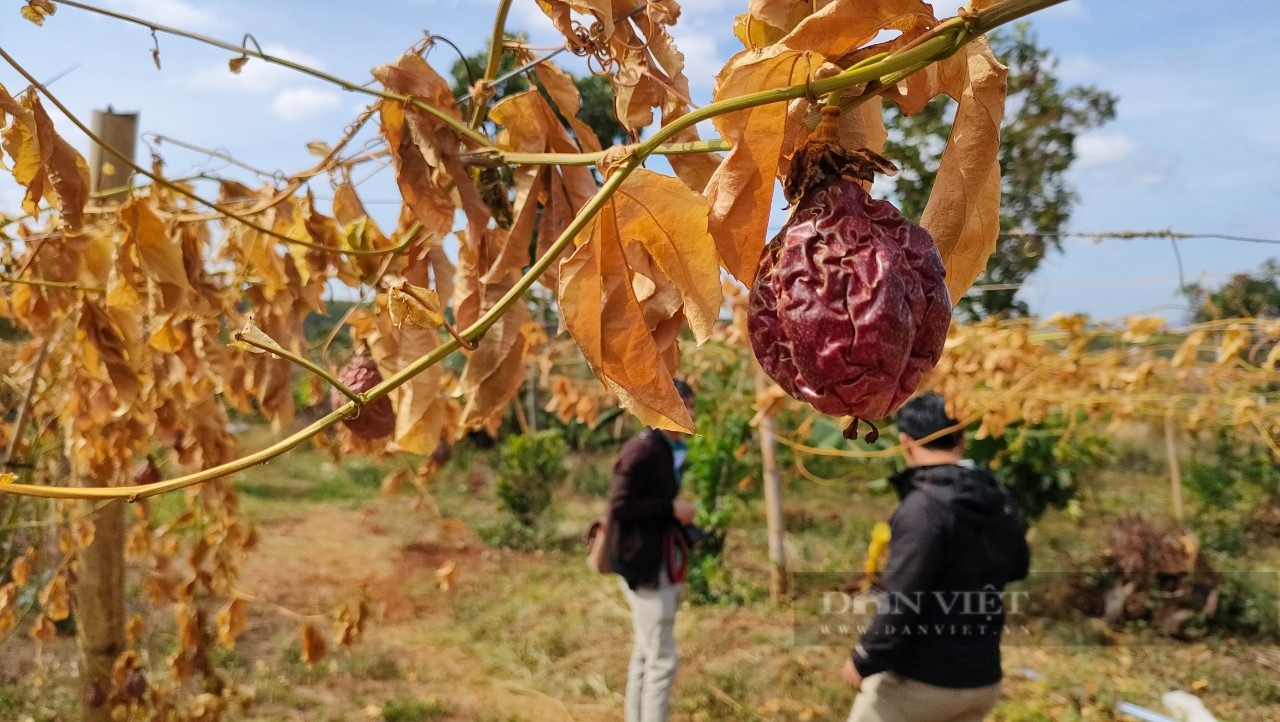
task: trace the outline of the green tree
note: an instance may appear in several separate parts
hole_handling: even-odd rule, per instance
[[[1056,73],[1058,62],[1049,50],[1040,46],[1029,26],[1023,22],[1010,31],[989,36],[993,52],[1009,69],[1006,112],[1002,128],[1000,162],[1002,176],[1001,239],[979,283],[1006,284],[1021,283],[1040,265],[1047,253],[1061,250],[1061,232],[1078,197],[1065,176],[1075,159],[1076,136],[1114,119],[1116,96],[1091,86],[1065,86]],[[955,102],[940,96],[915,116],[905,117],[891,104],[885,117],[890,136],[884,153],[902,169],[893,182],[893,196],[906,218],[920,219],[938,170],[938,161],[950,131]],[[1026,315],[1028,308],[1016,298],[1017,290],[997,290],[972,294],[958,301],[957,310],[970,320],[991,315]],[[1006,235],[1013,230],[1037,235]]]
[[[574,76],[574,82],[582,98],[582,107],[577,117],[593,129],[604,147],[627,141],[630,135],[617,119],[614,113],[614,88],[606,77],[590,75],[583,77]],[[455,97],[465,98],[472,83],[482,77],[488,60],[488,47],[482,51],[455,61],[451,69]],[[519,74],[506,80],[495,88],[495,100],[530,89],[530,74]],[[517,67],[515,54],[503,53],[499,68],[499,76],[511,71]]]
[[[1195,323],[1234,317],[1280,317],[1280,285],[1277,281],[1280,276],[1280,260],[1268,259],[1256,274],[1239,274],[1217,289],[1212,289],[1196,284],[1189,284],[1182,289],[1189,302],[1191,318]]]

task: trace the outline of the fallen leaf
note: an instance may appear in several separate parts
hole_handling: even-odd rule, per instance
[[[327,644],[322,634],[309,623],[304,623],[300,629],[300,635],[302,644],[301,657],[306,664],[313,665],[325,657],[327,650]]]
[[[368,610],[364,600],[357,600],[340,605],[334,610],[332,628],[333,636],[339,646],[348,646],[357,642],[363,633],[364,623]]]
[[[436,579],[439,587],[442,591],[447,591],[455,584],[458,572],[458,566],[454,560],[449,560],[439,567],[435,572]]]
[[[215,617],[219,639],[222,645],[228,649],[234,649],[236,640],[244,630],[246,626],[246,605],[244,601],[238,598],[232,598],[219,610]]]

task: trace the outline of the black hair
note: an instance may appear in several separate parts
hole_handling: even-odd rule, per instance
[[[895,419],[898,430],[914,440],[923,439],[945,429],[956,426],[958,422],[947,414],[945,401],[942,396],[934,392],[928,392],[910,400],[902,406]],[[964,439],[964,432],[962,428],[923,443],[924,448],[939,450],[952,450],[961,446]]]
[[[673,383],[678,393],[682,399],[691,399],[695,397],[695,394],[692,388],[686,381],[679,379],[675,379]]]

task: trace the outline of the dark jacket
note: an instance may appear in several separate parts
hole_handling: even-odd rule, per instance
[[[973,688],[996,684],[1002,677],[999,643],[1006,616],[999,595],[1007,583],[1027,576],[1030,555],[1023,526],[1009,498],[998,482],[985,470],[956,464],[910,468],[892,479],[902,501],[892,517],[888,564],[885,570],[877,613],[852,655],[855,666],[863,677],[888,670],[918,681],[947,688]]]
[[[623,445],[613,470],[608,506],[607,549],[614,571],[623,577],[631,588],[657,585],[659,569],[663,560],[665,538],[675,525],[673,502],[678,492],[672,447],[659,431],[646,429]]]

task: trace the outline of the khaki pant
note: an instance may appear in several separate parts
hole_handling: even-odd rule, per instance
[[[628,673],[625,700],[625,722],[667,722],[678,663],[674,626],[682,585],[670,582],[664,567],[659,572],[659,585],[631,590],[620,577],[619,582],[632,612],[634,642]]]
[[[981,722],[989,711],[994,707],[1000,696],[1000,684],[970,689],[954,689],[935,686],[907,678],[892,672],[885,672],[870,676],[863,681],[861,689],[855,700],[847,722]]]

